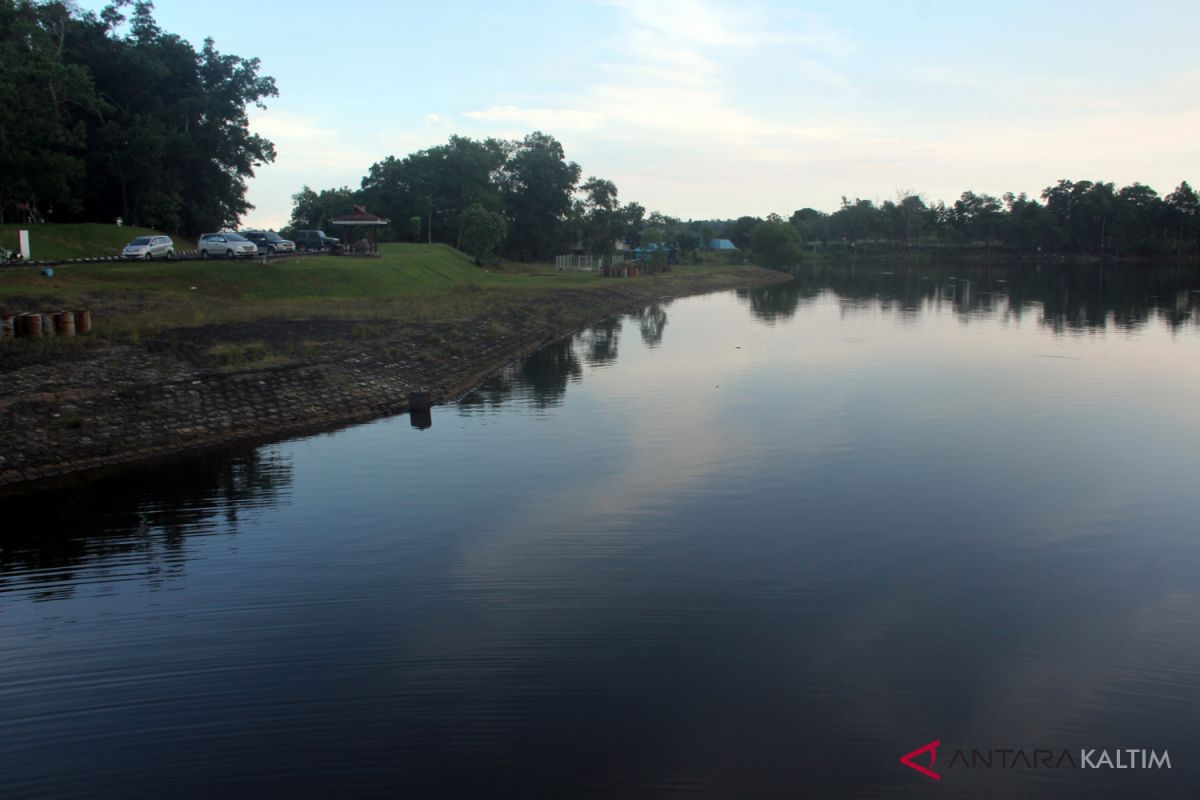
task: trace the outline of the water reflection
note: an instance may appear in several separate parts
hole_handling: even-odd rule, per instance
[[[638,315],[639,326],[643,342],[649,347],[653,348],[661,345],[668,319],[665,308],[670,301],[653,304],[642,310]]]
[[[614,317],[582,330],[574,335],[551,344],[516,363],[508,365],[458,402],[458,409],[464,416],[483,410],[492,410],[514,401],[523,402],[543,410],[561,405],[568,386],[582,378],[584,366],[603,367],[613,364],[617,359],[624,318]],[[660,342],[666,325],[666,313],[662,304],[645,309],[638,317],[644,342]]]
[[[163,466],[136,468],[89,482],[85,487],[71,485],[3,497],[7,520],[22,522],[5,526],[0,533],[0,593],[20,592],[37,601],[72,597],[79,583],[78,568],[108,570],[107,579],[149,578],[154,586],[182,572],[188,536],[216,530],[236,534],[241,516],[254,509],[275,505],[287,498],[292,484],[291,460],[276,448],[249,448],[227,453],[196,457]]]
[[[804,267],[797,270],[791,283],[741,293],[754,317],[770,324],[793,317],[799,308],[815,302],[822,292],[830,291],[837,295],[845,312],[875,307],[911,319],[928,310],[953,310],[965,321],[1000,318],[1019,321],[1027,314],[1037,314],[1040,323],[1056,333],[1114,328],[1135,330],[1157,319],[1172,329],[1195,323],[1200,302],[1200,276],[1194,268],[1125,266],[1119,268],[1096,266],[1051,267],[1015,264],[1003,266],[922,267],[900,265],[893,269],[845,265]]]
[[[452,409],[426,434],[395,418],[266,449],[131,473],[70,492],[44,493],[4,508],[41,526],[0,536],[0,705],[9,739],[0,752],[0,796],[156,796],[363,795],[486,797],[918,797],[931,785],[898,764],[899,755],[937,736],[953,746],[1169,746],[1178,768],[1168,773],[963,769],[940,785],[954,797],[1188,797],[1200,698],[1200,548],[1193,529],[1200,384],[1181,378],[1200,353],[1196,334],[1054,338],[1046,328],[980,323],[1003,314],[1041,314],[1047,298],[1015,302],[1010,276],[887,274],[830,290],[829,279],[677,301],[669,311],[654,306],[624,320],[642,334],[620,340],[621,320],[600,324],[513,365],[466,400],[462,412],[504,404],[504,414],[457,420]],[[898,331],[892,313],[915,323]]]
[[[623,319],[619,317],[612,317],[598,324],[585,329],[576,337],[586,363],[595,366],[605,366],[615,362],[618,354],[618,347],[623,323]]]

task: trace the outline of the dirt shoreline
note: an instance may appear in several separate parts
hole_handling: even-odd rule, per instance
[[[275,319],[171,329],[137,342],[108,341],[99,336],[67,346],[34,348],[10,342],[0,352],[0,490],[21,491],[92,471],[175,457],[204,450],[314,434],[407,411],[410,392],[427,392],[435,405],[456,399],[508,364],[589,325],[669,298],[728,289],[762,287],[788,279],[784,274],[754,268],[737,268],[724,271],[618,281],[513,301],[500,295],[493,309],[471,318],[417,323],[374,319]]]

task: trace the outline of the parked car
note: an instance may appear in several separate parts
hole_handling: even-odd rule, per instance
[[[149,260],[155,258],[173,259],[174,255],[174,247],[172,239],[167,236],[142,236],[136,238],[126,245],[122,252],[122,258],[131,259],[142,259]]]
[[[299,230],[292,233],[292,238],[298,250],[305,251],[321,251],[334,252],[341,250],[341,243],[339,239],[327,236],[322,230]]]
[[[198,248],[201,258],[207,258],[213,256],[231,258],[253,256],[258,254],[258,246],[239,234],[230,232],[204,234],[200,237]]]
[[[244,231],[242,235],[257,246],[259,254],[266,254],[273,255],[277,253],[289,253],[296,251],[296,245],[293,241],[285,239],[274,232],[250,231]]]

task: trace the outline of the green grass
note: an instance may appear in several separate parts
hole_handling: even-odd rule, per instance
[[[119,255],[124,246],[137,236],[166,234],[145,228],[94,223],[74,224],[0,224],[0,246],[13,251],[18,249],[18,230],[30,231],[31,256],[33,260],[47,260],[98,257]],[[177,250],[191,249],[195,244],[174,237]]]
[[[0,268],[0,307],[8,311],[56,307],[90,307],[103,321],[103,329],[112,335],[136,337],[153,330],[210,323],[269,318],[334,317],[338,318],[432,320],[472,317],[496,303],[515,302],[531,296],[552,296],[556,290],[624,283],[622,279],[605,279],[594,273],[556,272],[551,265],[518,265],[489,269],[477,268],[469,257],[444,244],[383,244],[380,259],[305,255],[264,264],[254,261],[214,259],[201,261],[113,262],[57,266],[53,278],[46,278],[34,267]],[[675,267],[674,275],[726,271],[731,267],[719,263]]]

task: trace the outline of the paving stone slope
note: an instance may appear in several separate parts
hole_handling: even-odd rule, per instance
[[[568,317],[511,311],[502,321],[491,318],[423,323],[371,320],[277,320],[172,330],[151,341],[113,345],[98,339],[69,347],[33,351],[11,341],[0,349],[0,486],[14,486],[92,469],[171,456],[205,448],[312,433],[406,411],[410,392],[428,392],[437,404],[460,396],[499,369],[582,326],[663,298],[663,285],[675,296],[726,288],[763,285],[784,279],[763,270],[691,276],[662,285],[647,281],[559,295],[576,312]],[[222,365],[211,355],[214,343],[268,343],[275,363],[267,367]]]

